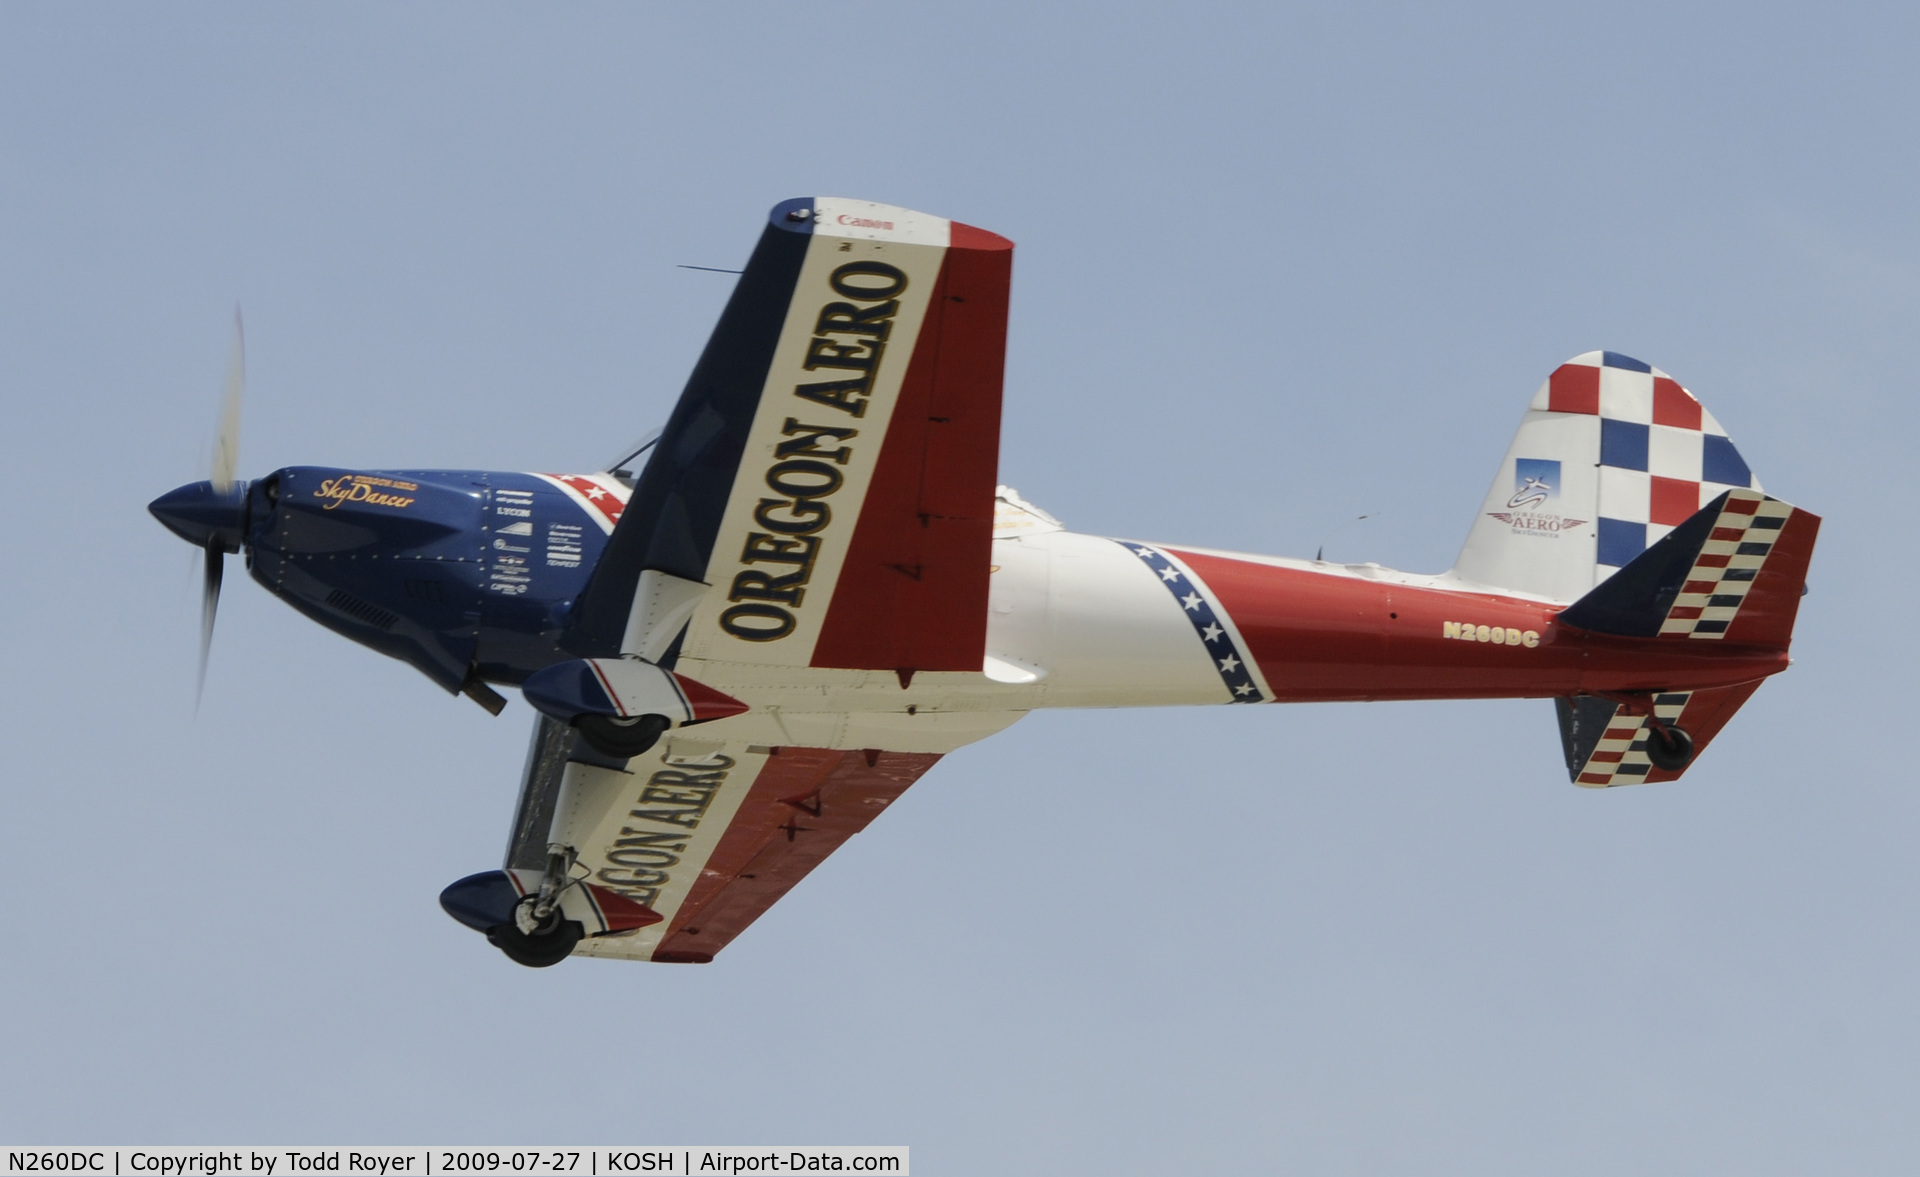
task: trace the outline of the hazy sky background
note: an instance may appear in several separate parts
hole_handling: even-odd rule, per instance
[[[1920,231],[1920,19],[1911,5],[594,5],[12,5],[0,9],[0,491],[9,505],[0,835],[0,1138],[19,1143],[901,1143],[920,1174],[1221,1172],[1554,1174],[1888,1172],[1920,1165],[1920,806],[1911,754]],[[251,351],[242,476],[293,463],[591,470],[664,419],[733,281],[675,265],[739,266],[775,201],[826,193],[899,203],[984,226],[1018,241],[1001,478],[1080,531],[1303,556],[1348,517],[1326,554],[1432,572],[1449,566],[1532,390],[1567,356],[1608,347],[1670,370],[1718,415],[1771,492],[1826,517],[1791,671],[1762,690],[1682,783],[1595,794],[1568,786],[1547,701],[1044,713],[950,758],[708,967],[574,961],[541,973],[516,967],[437,909],[439,888],[500,859],[532,713],[517,700],[500,719],[300,617],[231,567],[204,705],[193,714],[198,556],[146,516],[147,500],[206,473],[234,302],[244,303]]]

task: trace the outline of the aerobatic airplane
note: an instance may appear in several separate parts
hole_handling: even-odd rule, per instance
[[[1677,779],[1767,676],[1782,671],[1820,519],[1766,495],[1722,427],[1683,386],[1645,362],[1592,351],[1560,366],[1536,392],[1452,571],[1434,576],[1073,533],[996,480],[1011,242],[977,228],[901,208],[833,197],[778,204],[657,443],[612,469],[583,475],[287,466],[251,483],[234,479],[239,366],[230,382],[212,478],[162,495],[150,511],[207,556],[202,675],[225,554],[244,551],[253,578],[306,615],[498,713],[509,685],[538,711],[504,867],[455,881],[440,897],[445,910],[523,965],[548,966],[572,955],[705,963],[950,751],[998,732],[1036,708],[1519,697],[1554,700],[1571,781],[1592,788]]]

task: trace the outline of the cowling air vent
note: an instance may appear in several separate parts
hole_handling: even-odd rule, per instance
[[[325,602],[327,606],[339,612],[383,631],[391,630],[399,619],[397,615],[348,594],[336,588],[328,594]]]

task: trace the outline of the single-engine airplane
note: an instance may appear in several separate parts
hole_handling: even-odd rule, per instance
[[[572,955],[705,963],[949,752],[1001,730],[1036,708],[1519,697],[1553,699],[1572,783],[1591,788],[1677,779],[1767,676],[1783,670],[1820,519],[1765,494],[1722,427],[1680,383],[1637,359],[1598,350],[1568,360],[1536,392],[1452,570],[1436,576],[1073,533],[996,479],[1012,243],[990,232],[902,208],[837,198],[801,198],[776,205],[707,346],[643,466],[574,474],[285,467],[251,483],[234,478],[239,378],[231,379],[212,478],[162,495],[150,511],[207,556],[201,672],[226,553],[244,552],[252,578],[311,618],[498,712],[511,685],[538,711],[504,866],[453,882],[440,897],[445,910],[523,965],[545,967]]]

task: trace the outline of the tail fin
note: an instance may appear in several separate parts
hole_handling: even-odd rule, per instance
[[[1723,493],[1558,616],[1561,624],[1597,632],[1667,641],[1716,640],[1788,648],[1820,522],[1819,517],[1752,490],[1732,490]],[[1657,768],[1647,753],[1649,720],[1608,699],[1582,697],[1556,700],[1564,751],[1573,783],[1587,787],[1673,780],[1686,770]],[[1651,700],[1654,717],[1689,734],[1695,758],[1760,685],[1758,680],[1729,687],[1659,693]]]
[[[1724,492],[1737,488],[1759,490],[1759,484],[1717,420],[1685,389],[1660,370],[1619,353],[1594,351],[1574,358],[1555,371],[1535,394],[1452,573],[1463,580],[1560,601],[1574,601],[1616,572]]]

